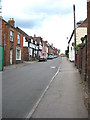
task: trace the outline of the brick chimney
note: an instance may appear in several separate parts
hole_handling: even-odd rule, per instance
[[[15,22],[14,20],[15,19],[11,18],[8,20],[8,23],[12,25],[13,27]]]
[[[34,34],[34,37],[36,37],[36,34]]]

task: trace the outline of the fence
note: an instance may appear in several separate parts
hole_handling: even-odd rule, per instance
[[[87,40],[86,36],[84,40],[79,46],[77,52],[76,62],[77,68],[78,68],[80,73],[83,80],[86,81],[87,79]]]

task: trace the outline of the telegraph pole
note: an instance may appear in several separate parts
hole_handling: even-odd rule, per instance
[[[73,5],[73,9],[74,19],[74,46],[76,46],[76,24],[75,11],[75,5]],[[75,67],[76,65],[76,48],[75,50]]]

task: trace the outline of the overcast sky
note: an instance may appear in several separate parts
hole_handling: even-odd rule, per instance
[[[17,26],[19,27],[26,32],[29,36],[36,34],[36,36],[41,36],[45,41],[47,40],[50,44],[53,43],[54,47],[55,47],[61,50],[61,52],[64,52],[67,47],[67,43],[68,43],[67,37],[70,38],[70,36],[73,30],[73,4],[75,4],[76,8],[76,22],[80,21],[81,20],[85,20],[87,16],[87,1],[85,0],[2,0],[2,15],[5,20],[8,21],[9,18],[14,18],[15,22],[15,26]]]

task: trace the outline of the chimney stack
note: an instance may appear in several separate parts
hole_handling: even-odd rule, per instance
[[[13,18],[11,20],[11,17],[8,21],[8,23],[12,25],[13,27],[15,22]]]
[[[36,37],[35,33],[34,36],[35,37]]]

